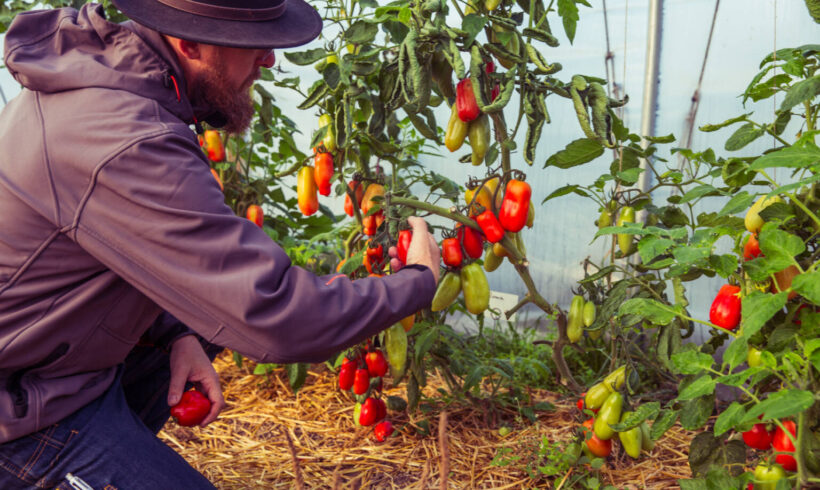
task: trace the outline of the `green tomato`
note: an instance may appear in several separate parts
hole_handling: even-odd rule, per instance
[[[762,357],[762,351],[751,346],[748,346],[747,361],[749,367],[756,367],[762,365],[761,355]]]
[[[614,392],[609,395],[598,413],[593,426],[594,432],[599,439],[604,440],[610,440],[616,432],[610,426],[618,423],[620,419],[623,402],[623,397],[619,392]]]
[[[491,272],[497,269],[503,262],[503,257],[496,255],[493,251],[493,247],[488,247],[485,253],[484,258],[484,268],[487,272]]]
[[[443,310],[449,307],[457,299],[462,287],[462,281],[459,273],[447,272],[440,281],[432,302],[431,310],[435,312]]]
[[[485,311],[489,305],[490,293],[489,285],[485,274],[481,267],[475,262],[463,267],[460,272],[462,289],[464,295],[465,305],[469,312],[477,315]]]
[[[354,412],[353,414],[354,422],[357,427],[361,425],[359,421],[362,405],[361,403],[357,402],[354,407]]]
[[[584,304],[583,311],[583,323],[585,327],[591,326],[594,322],[596,315],[596,305],[591,301],[589,301]]]
[[[398,322],[385,331],[384,345],[387,355],[387,359],[391,375],[395,383],[397,383],[406,370],[407,350],[408,345],[407,336],[403,326]]]
[[[754,477],[756,481],[754,488],[757,490],[775,490],[777,486],[777,482],[786,476],[784,468],[778,464],[774,464],[769,466],[764,463],[760,463],[754,470]]]
[[[640,457],[642,446],[642,439],[643,437],[640,425],[626,431],[620,432],[618,434],[619,439],[626,453],[631,457],[636,459]],[[620,422],[624,422],[626,418],[631,412],[623,412],[620,418]]]
[[[629,206],[625,206],[621,209],[617,224],[617,226],[622,226],[627,223],[635,223],[635,211],[633,207]],[[628,254],[632,248],[633,238],[632,234],[618,234],[617,236],[619,248],[624,256]]]
[[[574,343],[581,339],[583,335],[583,320],[584,298],[579,295],[575,295],[572,300],[568,316],[567,325],[567,335],[571,343]]]
[[[649,426],[647,424],[645,420],[639,425],[642,435],[642,449],[647,452],[652,451],[655,445],[654,441],[651,439]]]
[[[603,381],[603,384],[611,391],[616,391],[622,388],[625,381],[626,373],[626,366],[624,365],[607,375]]]
[[[585,396],[585,408],[592,410],[600,408],[612,392],[609,388],[602,383],[597,383],[590,388]]]

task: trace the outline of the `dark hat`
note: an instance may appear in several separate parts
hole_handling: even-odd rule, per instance
[[[158,32],[187,40],[217,45],[242,48],[285,48],[305,44],[318,36],[322,27],[322,20],[318,12],[304,0],[112,0],[115,6],[131,19]]]

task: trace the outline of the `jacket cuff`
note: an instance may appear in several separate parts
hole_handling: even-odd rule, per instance
[[[411,264],[403,267],[397,274],[400,274],[405,271],[411,271],[415,274],[423,276],[415,281],[418,287],[414,292],[414,295],[417,300],[417,304],[414,311],[430,306],[434,297],[437,285],[433,273],[429,267],[418,264]]]

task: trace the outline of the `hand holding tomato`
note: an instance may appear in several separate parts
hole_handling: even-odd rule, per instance
[[[403,265],[398,258],[398,251],[395,247],[391,247],[388,252],[391,259],[391,266],[394,270],[398,270],[405,265],[419,264],[428,267],[432,272],[437,284],[439,279],[439,272],[441,257],[439,249],[435,239],[428,229],[425,220],[419,217],[409,217],[408,222],[412,229],[412,237],[407,252],[407,261]]]

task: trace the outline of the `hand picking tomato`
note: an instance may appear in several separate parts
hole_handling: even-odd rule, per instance
[[[765,424],[757,423],[748,431],[743,432],[742,435],[744,442],[751,448],[759,450],[768,450],[771,446],[774,433],[775,432],[766,430]]]
[[[249,206],[246,211],[246,215],[247,219],[255,223],[258,227],[262,228],[264,221],[264,213],[261,206],[253,204]]]
[[[460,241],[456,238],[445,238],[442,242],[442,252],[441,254],[444,264],[451,267],[458,267],[462,264],[463,256]]]
[[[710,321],[717,326],[728,330],[732,330],[736,328],[740,322],[741,316],[741,300],[739,296],[740,291],[740,287],[727,284],[722,286],[712,303],[710,310]]]
[[[775,490],[777,486],[777,482],[785,477],[786,475],[783,467],[777,464],[769,465],[762,462],[754,469],[754,478],[756,482],[754,486],[754,490]]]
[[[383,442],[395,431],[390,421],[385,420],[377,424],[374,428],[374,436],[378,442]]]
[[[355,372],[354,377],[353,388],[353,392],[358,395],[364,394],[368,390],[370,383],[370,377],[369,372],[367,368],[358,368]]]
[[[388,369],[388,365],[382,350],[376,350],[365,355],[365,360],[368,370],[369,375],[373,377],[381,377],[385,375]]]
[[[778,426],[775,431],[772,443],[774,450],[781,453],[792,453],[790,454],[777,454],[774,460],[786,470],[793,472],[797,470],[797,463],[793,455],[795,447],[792,441],[786,433]],[[788,420],[781,423],[796,439],[796,425],[794,421]]]
[[[199,425],[205,418],[210,411],[211,407],[211,403],[205,395],[196,390],[189,390],[184,393],[178,403],[171,408],[170,412],[171,416],[175,418],[178,424],[182,426],[192,426]]]

